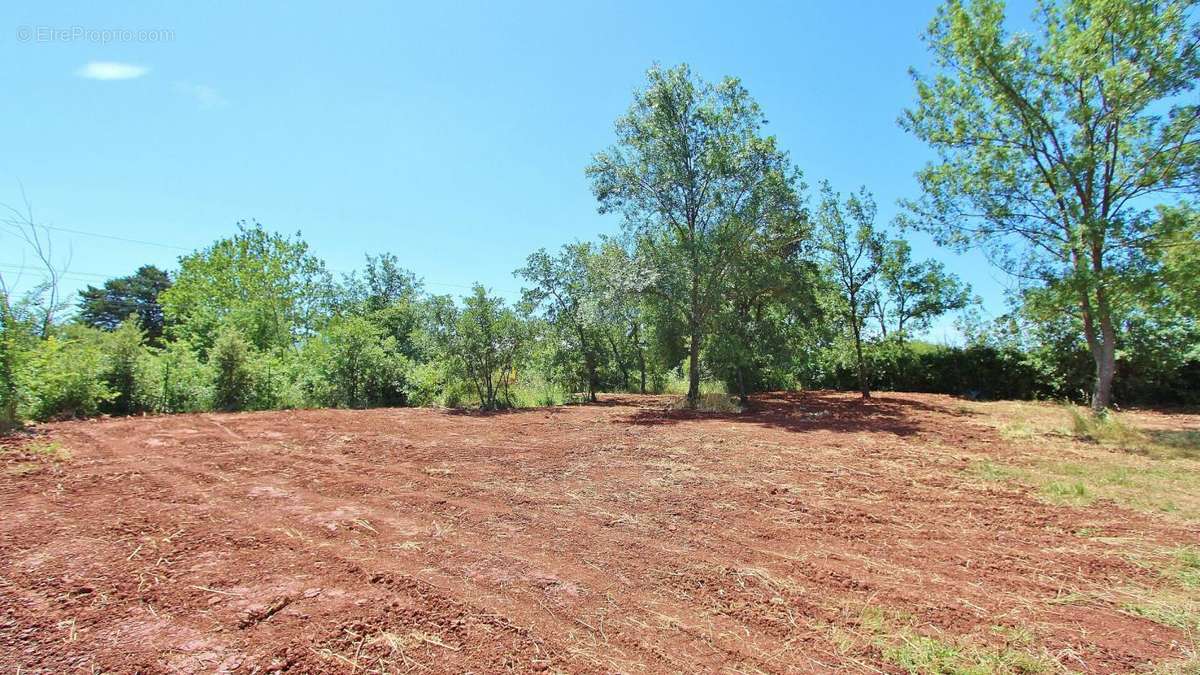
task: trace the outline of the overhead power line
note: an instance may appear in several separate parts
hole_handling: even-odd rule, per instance
[[[190,248],[158,242],[136,239],[66,228],[56,226],[38,225],[37,227],[49,230],[124,242],[158,247],[188,252],[195,250],[194,248]]]

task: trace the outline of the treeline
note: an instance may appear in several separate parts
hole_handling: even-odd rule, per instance
[[[0,345],[4,423],[97,415],[289,408],[431,405],[501,408],[583,401],[605,391],[686,393],[689,364],[686,314],[662,294],[650,247],[615,239],[569,244],[554,252],[536,251],[516,273],[526,289],[513,305],[477,286],[463,298],[432,294],[391,255],[368,256],[361,271],[336,280],[300,237],[274,234],[257,224],[241,224],[236,234],[182,259],[172,274],[151,266],[81,292],[72,318],[54,320],[68,308],[48,306],[45,287],[9,304]],[[1090,357],[1075,338],[1017,312],[989,324],[971,321],[970,311],[958,323],[971,342],[965,347],[936,346],[910,337],[947,309],[970,305],[966,289],[934,262],[914,264],[902,240],[880,241],[877,275],[866,280],[861,303],[852,303],[840,284],[835,259],[801,255],[799,250],[760,259],[740,272],[762,278],[754,292],[724,294],[699,360],[702,380],[737,396],[761,390],[818,387],[858,389],[863,372],[874,388],[948,393],[981,398],[1042,398],[1086,400],[1091,380]],[[1200,387],[1200,362],[1194,333],[1184,351],[1145,324],[1133,327],[1125,335],[1141,337],[1122,352],[1118,397],[1125,402],[1194,402]],[[853,311],[863,311],[857,335],[841,321]],[[831,217],[832,200],[815,210],[817,223]],[[864,195],[853,209],[869,222]]]
[[[615,122],[615,143],[592,156],[586,172],[600,211],[621,217],[621,235],[533,252],[516,272],[523,294],[509,302],[478,286],[461,298],[430,294],[394,255],[369,256],[360,272],[336,280],[303,241],[243,222],[235,235],[182,258],[170,272],[149,267],[82,293],[73,317],[60,297],[52,248],[29,210],[13,210],[6,226],[46,269],[46,284],[16,298],[0,277],[0,422],[95,414],[310,406],[471,405],[489,409],[595,398],[598,391],[674,391],[699,405],[706,382],[744,400],[754,391],[820,386],[870,391],[880,387],[995,398],[1063,398],[1089,402],[1099,412],[1115,403],[1194,402],[1200,397],[1200,218],[1192,202],[1200,190],[1200,112],[1186,99],[1200,77],[1195,20],[1180,2],[1135,0],[1106,3],[1066,0],[1038,14],[1039,35],[1009,35],[998,3],[978,0],[942,6],[925,36],[937,73],[915,76],[916,103],[902,113],[901,126],[931,147],[935,158],[917,173],[920,192],[890,225],[877,222],[877,206],[866,187],[844,195],[824,181],[811,193],[794,161],[766,131],[765,115],[737,78],[707,83],[685,66],[651,69],[627,112]],[[915,228],[954,250],[978,250],[1017,281],[1006,316],[983,322],[970,289],[934,260],[916,260],[904,235]],[[957,311],[964,347],[940,347],[915,341],[941,316]]]

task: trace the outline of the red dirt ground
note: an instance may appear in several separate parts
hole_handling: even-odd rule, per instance
[[[61,423],[42,428],[74,458],[0,475],[0,671],[110,670],[116,672],[461,672],[546,671],[591,672],[811,672],[896,671],[879,650],[839,650],[830,629],[855,626],[865,605],[905,612],[919,630],[1003,643],[995,626],[1026,627],[1067,669],[1124,672],[1185,655],[1183,633],[1101,604],[1055,603],[1055,597],[1152,577],[1098,539],[1072,536],[1081,528],[1172,543],[1195,540],[1196,532],[1107,504],[1083,508],[1046,506],[1025,490],[972,479],[966,454],[1005,453],[1003,441],[945,396],[887,393],[866,404],[847,394],[813,393],[765,396],[743,415],[669,414],[661,397],[608,397],[596,405],[482,414],[423,409],[327,410],[167,416]]]

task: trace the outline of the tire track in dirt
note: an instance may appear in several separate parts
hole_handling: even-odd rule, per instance
[[[983,488],[966,479],[955,450],[996,446],[994,434],[962,423],[937,397],[922,397],[906,416],[885,400],[877,412],[856,416],[852,405],[827,396],[765,403],[769,409],[738,419],[662,414],[651,404],[595,406],[481,416],[422,410],[314,411],[115,420],[61,425],[52,431],[79,455],[63,477],[34,476],[19,486],[0,484],[10,519],[0,527],[4,644],[38,650],[32,665],[75,667],[90,655],[109,667],[193,670],[271,668],[348,671],[368,663],[437,670],[682,671],[736,666],[778,673],[890,668],[884,663],[859,664],[840,655],[821,625],[851,622],[843,607],[873,603],[907,610],[923,624],[973,636],[996,622],[1044,626],[1046,644],[1073,649],[1097,670],[1119,670],[1177,654],[1177,632],[1103,607],[1053,606],[1044,601],[1062,588],[1092,589],[1142,574],[1101,544],[1069,537],[1083,523],[1176,537],[1161,525],[1110,507],[1054,510],[1020,491]],[[78,637],[53,653],[44,646],[69,634],[71,618]],[[132,640],[138,645],[129,656],[110,645]],[[81,578],[92,590],[71,595]],[[238,627],[282,602],[269,616]],[[185,534],[163,543],[180,526]]]

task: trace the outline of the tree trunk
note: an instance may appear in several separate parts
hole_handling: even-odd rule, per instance
[[[689,384],[687,398],[690,407],[695,407],[700,401],[700,359],[701,335],[699,313],[699,285],[700,281],[698,273],[694,268],[692,277],[691,292],[691,310],[689,316],[690,339],[689,352]],[[694,266],[698,266],[698,262],[694,262]]]
[[[629,390],[629,384],[628,367],[614,338],[610,330],[606,330],[605,332],[619,369],[621,373],[622,381],[622,385],[625,391]]]
[[[1096,363],[1096,380],[1094,386],[1091,404],[1092,410],[1096,413],[1101,413],[1110,407],[1112,402],[1112,386],[1115,374],[1115,347],[1116,337],[1111,318],[1105,310],[1107,304],[1102,297],[1099,303],[1101,311],[1100,323],[1101,333],[1097,351],[1094,355]]]
[[[698,326],[698,322],[693,319],[692,323],[691,338],[691,342],[689,352],[689,383],[687,397],[689,404],[694,407],[699,402],[700,396],[700,365],[699,361],[700,345],[700,332]]]
[[[1092,394],[1091,407],[1094,413],[1103,413],[1111,404],[1112,384],[1115,374],[1115,357],[1116,337],[1112,317],[1111,307],[1105,285],[1105,272],[1102,259],[1102,249],[1095,242],[1091,247],[1091,272],[1095,278],[1095,301],[1094,314],[1089,291],[1081,292],[1081,306],[1085,338],[1096,365],[1096,375]],[[1081,258],[1076,254],[1076,260],[1080,262]],[[1081,266],[1077,261],[1077,268]]]
[[[646,365],[644,351],[640,342],[638,323],[634,323],[633,330],[633,337],[637,350],[640,374],[640,394],[646,394]]]
[[[860,390],[863,399],[870,399],[870,391],[865,361],[863,353],[861,337],[861,330],[856,313],[852,312],[851,316],[857,363],[857,367]]]
[[[594,357],[588,356],[586,359],[588,374],[588,389],[589,401],[593,403],[597,401],[597,393],[598,378],[596,372],[596,365]]]

